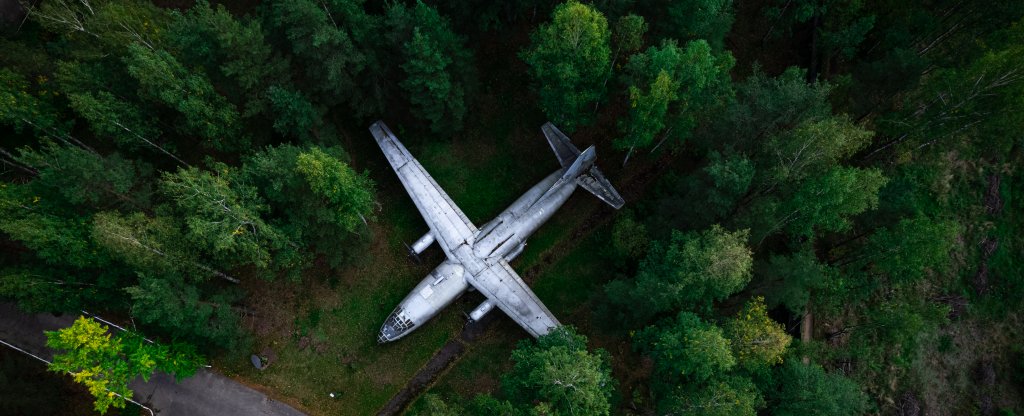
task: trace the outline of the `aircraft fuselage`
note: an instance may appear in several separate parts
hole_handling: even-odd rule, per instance
[[[499,215],[481,227],[471,239],[451,250],[450,257],[424,278],[398,306],[386,320],[378,336],[378,342],[389,342],[401,338],[433,317],[471,287],[464,277],[467,272],[475,274],[491,266],[499,259],[510,261],[522,253],[527,239],[565,203],[577,187],[575,177],[578,173],[570,166],[555,171],[526,192]],[[429,233],[412,245],[412,250],[418,253],[435,241]],[[491,310],[495,304],[486,301],[469,315],[474,319],[478,319]],[[588,165],[593,163],[593,157],[583,160]]]

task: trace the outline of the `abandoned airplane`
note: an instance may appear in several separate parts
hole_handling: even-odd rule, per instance
[[[436,241],[448,258],[420,282],[386,319],[378,336],[378,343],[394,341],[408,334],[434,316],[472,286],[488,298],[470,313],[470,319],[478,320],[497,306],[534,337],[542,336],[559,325],[558,321],[509,265],[510,261],[522,253],[527,239],[561,207],[579,185],[616,209],[623,205],[623,199],[595,165],[596,153],[593,145],[581,152],[551,123],[544,124],[541,128],[562,167],[544,179],[524,194],[494,219],[477,229],[382,121],[376,121],[369,129],[431,230],[409,247],[411,255],[416,256]]]

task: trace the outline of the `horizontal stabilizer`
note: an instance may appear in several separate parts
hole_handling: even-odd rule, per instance
[[[604,176],[596,166],[590,169],[589,172],[580,175],[577,180],[579,185],[609,205],[616,209],[621,208],[624,204],[624,200],[608,180]]]

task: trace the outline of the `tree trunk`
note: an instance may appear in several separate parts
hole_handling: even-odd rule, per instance
[[[805,308],[801,324],[801,342],[806,343],[810,342],[812,340],[813,322],[813,317],[810,311],[810,301],[805,307]],[[810,360],[809,356],[805,355],[801,359],[804,364],[810,364]]]

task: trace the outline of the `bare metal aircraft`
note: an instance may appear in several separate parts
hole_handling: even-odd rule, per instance
[[[474,288],[488,298],[470,313],[470,319],[478,320],[497,306],[534,337],[542,336],[559,325],[558,321],[508,264],[522,252],[528,238],[561,207],[579,185],[616,209],[625,202],[594,164],[596,155],[593,145],[581,152],[550,122],[541,128],[562,167],[544,179],[524,194],[494,219],[477,229],[382,121],[376,121],[369,129],[431,230],[410,246],[410,254],[416,256],[436,241],[448,258],[418,284],[387,318],[378,335],[378,343],[394,341],[408,334],[431,318],[470,288]]]

